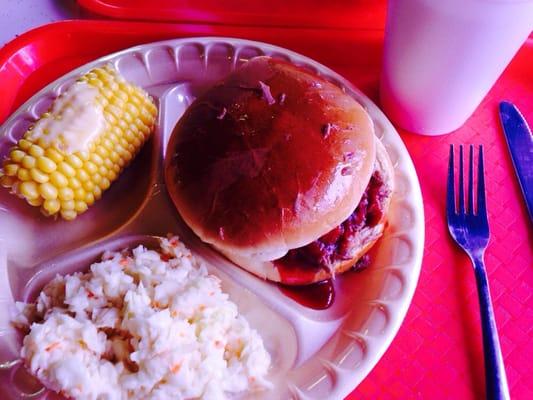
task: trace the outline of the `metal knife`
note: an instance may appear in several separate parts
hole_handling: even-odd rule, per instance
[[[529,214],[530,220],[533,224],[533,137],[530,129],[526,121],[516,106],[509,102],[503,101],[499,106],[500,118],[506,138],[513,163],[523,194]]]

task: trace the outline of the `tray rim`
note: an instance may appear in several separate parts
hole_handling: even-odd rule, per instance
[[[76,0],[79,6],[84,10],[105,17],[133,21],[137,20],[159,22],[173,22],[177,23],[184,22],[218,24],[253,25],[260,24],[266,27],[290,27],[297,28],[302,27],[324,29],[333,29],[339,25],[339,16],[332,17],[321,23],[309,18],[295,18],[293,14],[284,14],[251,12],[242,12],[231,10],[220,11],[216,13],[208,14],[203,10],[198,11],[181,8],[177,5],[164,8],[154,8],[136,5],[116,5],[104,0]],[[341,15],[340,28],[349,29],[355,24],[358,29],[372,29],[377,22],[383,25],[378,28],[384,30],[386,7],[386,1],[377,0],[381,2],[375,10],[367,11],[368,3],[357,12],[357,18],[346,18]],[[377,10],[380,14],[374,15]]]

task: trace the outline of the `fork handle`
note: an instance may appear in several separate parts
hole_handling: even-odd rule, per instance
[[[487,276],[482,254],[472,258],[474,266],[480,306],[480,310],[482,327],[485,373],[486,396],[487,400],[509,400],[510,398],[506,375],[498,335],[495,318],[490,295]]]

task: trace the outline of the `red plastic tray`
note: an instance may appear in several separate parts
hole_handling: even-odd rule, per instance
[[[497,103],[504,98],[517,104],[528,119],[533,123],[533,78],[530,72],[533,59],[533,40],[529,39],[466,125],[448,136],[426,137],[400,132],[415,163],[421,184],[425,203],[426,231],[425,255],[419,284],[412,304],[400,332],[380,362],[366,379],[348,398],[353,399],[484,399],[484,380],[481,337],[477,299],[473,274],[468,259],[457,249],[448,235],[444,217],[446,176],[449,143],[485,144],[486,153],[488,204],[492,236],[486,258],[496,315],[512,399],[533,399],[533,271],[532,232],[497,117]],[[0,50],[0,123],[25,100],[47,83],[75,67],[105,54],[136,44],[174,37],[217,35],[239,37],[265,41],[286,47],[311,57],[341,73],[376,101],[383,40],[383,30],[336,30],[270,28],[218,25],[158,24],[102,21],[70,21],[48,25],[24,34]]]
[[[117,19],[162,21],[187,22],[202,22],[262,26],[299,26],[341,28],[383,28],[385,21],[386,0],[338,0],[334,1],[314,0],[280,0],[256,1],[228,0],[224,1],[214,0],[158,0],[157,2],[146,0],[78,0],[79,4],[85,9],[97,14]]]

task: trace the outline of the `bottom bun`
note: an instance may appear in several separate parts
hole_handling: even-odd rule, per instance
[[[307,285],[331,278],[352,268],[370,249],[382,235],[385,229],[387,216],[394,187],[394,173],[391,161],[382,143],[376,139],[376,160],[373,173],[378,173],[381,179],[383,187],[381,190],[384,195],[378,200],[383,212],[380,220],[371,227],[365,226],[358,230],[352,241],[351,256],[331,263],[327,268],[319,266],[302,263],[287,265],[281,261],[282,259],[261,262],[253,259],[245,258],[217,249],[230,260],[242,268],[261,278],[289,285]]]

